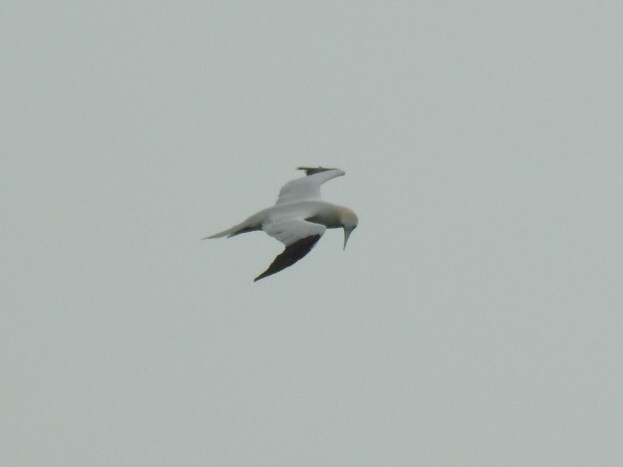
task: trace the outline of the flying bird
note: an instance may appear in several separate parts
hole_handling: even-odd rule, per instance
[[[344,250],[351,232],[357,227],[358,218],[351,209],[322,201],[320,190],[322,184],[334,178],[345,175],[345,172],[339,169],[301,167],[297,169],[305,171],[306,176],[292,180],[281,187],[276,204],[251,216],[241,223],[226,230],[205,238],[231,237],[248,232],[262,230],[284,244],[285,248],[275,259],[266,270],[253,280],[256,281],[276,273],[294,264],[310,252],[328,228],[344,228]]]

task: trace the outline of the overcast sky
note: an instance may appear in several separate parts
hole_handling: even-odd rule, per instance
[[[296,466],[516,466],[623,465],[623,210],[623,8],[622,3],[565,1],[311,2],[98,2],[6,2],[1,8],[1,165],[0,464],[32,466]],[[347,174],[323,186],[324,199],[353,208],[361,222],[342,252],[342,231],[329,230],[311,254],[291,268],[253,284],[283,246],[263,233],[205,241],[199,239],[227,228],[274,202],[281,185],[298,175],[298,165],[340,167]]]

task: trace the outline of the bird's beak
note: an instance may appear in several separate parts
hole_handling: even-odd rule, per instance
[[[344,244],[343,249],[345,250],[348,239],[352,231],[353,230],[350,230],[344,229]]]

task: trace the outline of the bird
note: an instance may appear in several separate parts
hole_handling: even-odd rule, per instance
[[[328,228],[344,228],[344,250],[351,233],[358,225],[358,216],[349,208],[322,201],[320,189],[322,184],[337,177],[344,176],[345,172],[337,168],[311,167],[298,167],[297,170],[305,171],[305,176],[290,181],[281,188],[275,205],[257,212],[242,222],[228,229],[205,238],[210,239],[235,236],[244,233],[261,230],[284,244],[285,248],[263,272],[255,278],[254,282],[279,272],[293,265],[309,253],[317,243]]]

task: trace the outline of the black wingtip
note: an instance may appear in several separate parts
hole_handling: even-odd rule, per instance
[[[306,175],[309,176],[318,173],[331,170],[337,170],[333,168],[325,168],[318,166],[320,167],[315,168],[309,167],[298,167],[297,170],[301,170],[305,171]]]
[[[254,282],[266,277],[274,274],[284,269],[293,265],[306,255],[307,255],[319,240],[322,236],[318,234],[301,239],[286,247],[275,259],[265,271],[254,279]]]
[[[257,281],[276,273],[277,271],[270,271],[270,266],[268,269],[254,279],[253,282],[257,282]]]

